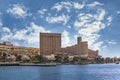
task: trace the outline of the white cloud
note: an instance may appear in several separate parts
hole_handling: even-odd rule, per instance
[[[62,9],[62,5],[61,5],[58,3],[57,3],[50,9],[57,9],[55,10],[60,11]]]
[[[120,14],[120,11],[117,11],[117,14]]]
[[[100,20],[99,21],[104,19],[104,17],[106,13],[104,9],[98,9],[97,12],[98,13],[94,16],[96,20]]]
[[[108,41],[108,44],[114,45],[118,43],[113,40],[110,41]]]
[[[0,30],[1,34],[2,32],[1,36],[1,40],[4,41],[9,41],[12,36],[12,32],[11,31],[8,27],[4,27],[2,26]]]
[[[70,16],[62,14],[63,15],[52,17],[46,17],[46,21],[49,23],[63,23],[63,25],[67,25],[65,24],[69,21],[70,17]]]
[[[105,25],[103,23],[99,22],[95,21],[97,22],[94,22],[90,24],[86,24],[85,27],[86,28],[81,28],[79,32],[79,34],[80,34],[84,35],[89,36],[93,34],[98,33],[100,30],[105,28]]]
[[[3,25],[1,21],[0,22],[0,27]]]
[[[108,47],[105,45],[101,47],[103,48],[101,49],[106,49]]]
[[[112,16],[110,16],[107,18],[108,22],[111,22],[112,20]]]
[[[15,16],[17,17],[15,18],[23,18],[27,16],[28,16],[32,15],[27,13],[27,9],[22,5],[18,4],[14,4],[12,7],[7,10],[7,13],[9,13]]]
[[[11,30],[7,27],[3,27],[3,24],[0,20],[0,32],[1,34],[0,38],[0,42],[1,40],[4,41],[8,41],[12,35]]]
[[[108,27],[110,25],[112,20],[112,16],[109,16],[107,19],[108,23],[107,22]]]
[[[33,21],[28,28],[27,26],[25,29],[23,29],[16,31],[12,38],[16,40],[22,40],[26,41],[26,43],[30,46],[32,46],[37,47],[35,46],[40,47],[38,46],[39,44],[39,33],[42,32],[51,32],[46,30],[41,26],[36,25]]]
[[[83,8],[85,6],[84,2],[83,4],[81,4],[77,2],[73,2],[67,1],[68,2],[63,2],[57,3],[50,9],[57,9],[55,10],[59,11],[63,9],[66,9],[68,13],[69,11],[70,13],[71,9],[77,9],[78,9],[78,10]]]
[[[89,7],[94,7],[98,5],[100,6],[104,5],[101,3],[96,1],[90,4],[85,5]]]
[[[82,13],[78,14],[77,18],[79,19],[75,21],[74,26],[79,28],[80,27],[84,27],[85,24],[91,22],[93,18],[93,15],[91,14],[87,14]]]
[[[80,4],[76,2],[73,2],[73,5],[75,9],[82,9],[84,6],[84,4]]]
[[[103,41],[99,41],[101,42],[94,43],[91,47],[93,50],[100,50],[103,43]]]
[[[105,14],[105,10],[103,9],[99,9],[98,11],[97,9],[97,14],[91,14],[87,13],[89,14],[82,13],[78,14],[77,18],[78,16],[78,20],[75,21],[74,26],[77,27],[85,27],[87,23],[90,23],[94,21],[98,21],[99,22],[104,19]]]
[[[41,9],[43,10],[38,10],[38,13],[43,15],[43,13],[44,15],[46,11],[47,13],[47,9]]]
[[[69,32],[68,33],[65,29],[62,33],[62,47],[65,47],[70,45],[70,43]]]
[[[70,29],[71,29],[71,26],[67,25],[69,26],[65,26]]]
[[[63,2],[57,3],[50,9],[57,9],[55,10],[59,11],[63,8],[64,8],[68,11],[66,12],[70,12],[70,7],[72,6],[71,2],[67,1],[68,2]]]
[[[3,32],[9,32],[7,33],[11,32],[9,28],[5,27],[1,28],[3,29]]]

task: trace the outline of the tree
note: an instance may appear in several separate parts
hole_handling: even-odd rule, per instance
[[[73,63],[75,63],[79,61],[79,58],[78,57],[74,57],[73,59]]]
[[[63,63],[68,63],[69,61],[68,56],[65,56],[63,60],[65,62]]]
[[[26,55],[23,55],[21,59],[23,62],[29,62],[30,61],[30,57]]]
[[[37,63],[41,63],[44,62],[43,57],[42,55],[36,55],[31,57],[31,62]]]
[[[21,61],[22,56],[20,55],[16,55],[16,61]]]
[[[7,59],[9,62],[16,61],[16,56],[15,55],[11,55],[7,57]]]
[[[63,62],[64,57],[61,55],[56,55],[55,57],[55,61],[60,63]]]
[[[7,54],[5,53],[3,53],[2,61],[5,62],[7,61]]]

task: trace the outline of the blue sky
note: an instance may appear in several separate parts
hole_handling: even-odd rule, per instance
[[[0,0],[0,42],[6,41],[10,41],[15,45],[25,46],[34,47],[39,47],[39,32],[45,32],[62,33],[62,47],[64,47],[72,45],[77,43],[76,41],[76,37],[78,36],[82,36],[83,40],[84,41],[88,41],[90,50],[91,49],[95,50],[99,49],[100,55],[107,57],[106,56],[112,57],[116,56],[119,57],[120,55],[120,30],[119,24],[120,22],[120,0],[70,0]]]

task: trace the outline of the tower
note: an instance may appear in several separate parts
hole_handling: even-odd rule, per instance
[[[82,43],[82,38],[80,37],[78,37],[77,39],[77,43],[78,45],[81,41]]]

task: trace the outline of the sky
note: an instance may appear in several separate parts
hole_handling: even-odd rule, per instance
[[[9,41],[18,46],[34,47],[38,47],[39,49],[39,33],[41,32],[54,33],[62,33],[62,47],[73,45],[77,43],[77,40],[76,40],[78,36],[81,36],[83,41],[88,41],[89,48],[93,50],[99,50],[99,54],[103,56],[104,57],[120,57],[120,25],[119,27],[120,21],[120,0],[0,0],[0,44],[4,41]]]

